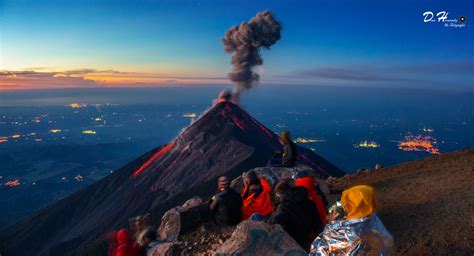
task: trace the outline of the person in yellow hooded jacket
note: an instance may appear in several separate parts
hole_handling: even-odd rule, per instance
[[[329,213],[328,217],[329,221],[324,230],[312,243],[310,255],[394,255],[394,248],[393,237],[384,226],[376,214],[376,193],[373,187],[365,185],[359,185],[344,190],[341,196],[341,201],[330,207]]]

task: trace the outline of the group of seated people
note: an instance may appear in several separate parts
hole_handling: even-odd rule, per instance
[[[210,211],[217,223],[228,226],[233,226],[245,220],[266,222],[270,224],[279,224],[301,247],[312,255],[391,255],[393,251],[393,238],[383,225],[375,213],[375,191],[372,187],[363,185],[352,187],[343,191],[341,198],[329,207],[326,197],[317,186],[317,181],[313,173],[309,171],[300,171],[293,179],[280,180],[272,187],[265,178],[259,177],[253,170],[243,174],[243,188],[240,194],[231,187],[231,180],[225,176],[219,177],[217,183],[218,192],[210,199]],[[150,255],[154,251],[154,247],[163,242],[158,238],[154,228],[139,220],[134,223],[135,235],[131,236],[125,228],[109,235],[109,255],[116,256],[129,256]],[[292,141],[288,132],[282,132],[280,136],[280,142],[283,146],[284,152],[274,154],[274,158],[269,162],[268,167],[282,166],[289,167],[296,165],[296,147]]]
[[[227,177],[223,176],[218,179],[218,192],[211,200],[210,209],[218,223],[225,225],[235,225],[244,220],[259,221],[264,221],[270,224],[278,224],[304,249],[312,255],[356,255],[360,254],[375,255],[391,255],[394,247],[392,237],[375,213],[375,191],[372,187],[363,185],[351,187],[343,192],[341,198],[328,208],[328,203],[325,196],[317,186],[316,180],[312,172],[299,172],[294,179],[281,180],[272,188],[266,179],[257,176],[253,170],[243,174],[244,187],[240,194],[230,187],[230,181]],[[281,132],[280,137],[280,142],[283,146],[283,152],[276,152],[268,163],[267,167],[293,167],[296,162],[296,146],[291,140],[289,132]]]
[[[341,198],[328,208],[324,194],[316,186],[316,180],[310,173],[304,173],[293,180],[280,180],[273,189],[264,178],[258,178],[255,172],[251,171],[244,174],[244,188],[240,194],[230,187],[230,183],[227,177],[220,177],[218,181],[218,192],[211,200],[210,208],[217,222],[222,225],[235,225],[244,220],[257,221],[263,221],[272,224],[278,224],[304,249],[312,255],[392,255],[394,246],[392,237],[375,213],[375,191],[372,187],[364,185],[354,186],[343,191]]]
[[[218,187],[219,193],[212,198],[210,206],[211,211],[214,215],[217,222],[224,225],[235,225],[244,220],[263,221],[273,224],[280,224],[290,236],[292,236],[304,249],[309,250],[311,243],[314,239],[322,230],[326,222],[326,208],[325,197],[316,189],[315,178],[309,174],[302,177],[297,177],[295,181],[283,180],[278,182],[273,190],[268,182],[263,178],[259,178],[254,171],[249,171],[243,175],[244,188],[240,194],[230,187],[230,181],[227,177],[223,176],[218,179]],[[274,200],[271,199],[274,194]]]

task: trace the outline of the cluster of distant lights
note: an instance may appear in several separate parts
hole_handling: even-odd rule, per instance
[[[4,183],[0,182],[0,185],[3,185],[2,184],[7,187],[17,187],[23,184],[26,184],[26,182],[23,182],[19,179],[12,179],[5,182]],[[84,177],[81,175],[79,174],[73,177],[73,179],[77,182],[82,182],[84,181]],[[67,181],[69,177],[63,176],[59,179],[62,181]],[[31,185],[35,186],[38,183],[34,182],[31,182]],[[5,177],[1,176],[0,176],[0,181]],[[110,172],[111,173],[113,173],[112,169]],[[92,171],[91,173],[93,173]]]
[[[380,146],[380,144],[374,141],[371,141],[365,140],[355,145],[354,146],[354,147],[359,148],[379,148]]]
[[[426,152],[432,154],[436,154],[434,155],[440,154],[439,149],[440,148],[436,147],[437,142],[434,138],[430,136],[416,135],[409,135],[405,136],[404,140],[399,142],[398,145],[398,149],[403,151],[422,152]]]

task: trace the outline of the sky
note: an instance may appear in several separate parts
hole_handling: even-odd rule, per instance
[[[230,55],[224,52],[221,40],[226,30],[252,18],[258,11],[271,10],[283,26],[282,37],[271,49],[260,51],[265,64],[255,69],[261,76],[261,84],[305,85],[452,88],[474,88],[474,2],[470,0],[390,1],[254,1],[221,1],[147,0],[142,1],[102,0],[63,1],[41,0],[30,1],[14,0],[0,0],[0,90],[115,87],[190,86],[221,84],[230,85],[226,74],[231,70]],[[433,22],[424,22],[424,12],[434,12]],[[443,11],[447,12],[446,21],[437,21],[436,14]],[[462,15],[466,18],[464,23],[458,20]]]

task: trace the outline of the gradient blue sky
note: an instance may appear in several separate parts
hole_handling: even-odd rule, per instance
[[[72,1],[34,1],[0,0],[0,51],[0,90],[109,86],[152,86],[156,85],[228,83],[225,78],[230,68],[230,56],[224,52],[220,40],[228,28],[243,21],[247,21],[259,11],[270,9],[283,25],[282,39],[269,51],[263,51],[264,67],[257,69],[262,75],[262,83],[274,84],[291,83],[295,84],[422,87],[472,87],[474,72],[474,2],[470,0],[390,1],[215,1],[161,1],[157,0],[139,1],[104,1],[98,0]],[[457,19],[462,15],[466,16],[465,28],[444,27],[442,23],[424,23],[422,13],[426,11],[448,11],[448,19]]]

